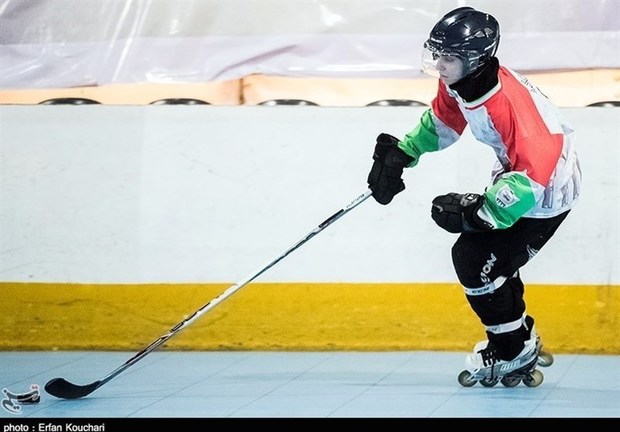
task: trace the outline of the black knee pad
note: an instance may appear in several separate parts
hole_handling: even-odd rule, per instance
[[[523,298],[524,290],[523,284],[519,277],[511,277],[504,282],[501,286],[491,293],[477,296],[466,295],[466,297],[470,305],[483,324],[487,326],[502,324],[520,319],[525,311],[525,303]]]

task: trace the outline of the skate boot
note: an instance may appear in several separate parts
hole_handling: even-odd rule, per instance
[[[486,341],[479,342],[474,348],[474,352],[466,357],[466,369],[459,374],[458,381],[462,386],[470,387],[479,382],[486,387],[493,387],[499,382],[508,387],[513,387],[522,382],[529,387],[536,387],[542,383],[544,378],[542,372],[536,369],[538,363],[540,348],[540,338],[535,335],[526,340],[522,351],[513,359],[509,361],[498,359],[494,345]]]

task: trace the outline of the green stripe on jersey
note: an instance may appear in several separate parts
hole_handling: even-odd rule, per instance
[[[535,195],[528,177],[520,173],[513,172],[504,176],[490,188],[485,193],[485,206],[487,211],[493,219],[497,228],[502,229],[512,226],[515,222],[535,205]]]
[[[405,135],[399,146],[403,151],[414,158],[414,161],[408,167],[412,167],[416,165],[421,155],[427,152],[433,152],[439,150],[439,137],[437,133],[435,125],[433,121],[430,108],[423,113],[423,114],[419,123],[412,131]]]

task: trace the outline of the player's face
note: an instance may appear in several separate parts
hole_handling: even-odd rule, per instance
[[[440,79],[447,85],[453,84],[460,80],[464,75],[463,64],[462,60],[456,56],[444,55],[440,55],[437,60],[436,68],[439,74]]]
[[[466,75],[465,70],[465,66],[461,57],[447,53],[440,53],[433,49],[425,45],[422,52],[422,68],[425,73],[438,78],[447,85],[452,85],[461,79]]]

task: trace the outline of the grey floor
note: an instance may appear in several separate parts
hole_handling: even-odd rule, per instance
[[[459,385],[456,378],[463,367],[465,353],[435,352],[181,352],[154,351],[84,398],[72,400],[57,399],[42,389],[51,378],[62,377],[73,383],[83,385],[102,379],[134,355],[129,352],[0,352],[0,387],[5,392],[0,417],[1,424],[44,418],[358,418],[397,418],[510,417],[537,418],[620,417],[620,356],[600,355],[556,355],[552,367],[541,369],[546,379],[540,387],[529,388],[521,384],[515,388],[474,386],[467,389]],[[20,404],[18,409],[11,411],[6,391],[25,394],[33,383],[41,387],[41,401],[37,404]]]

